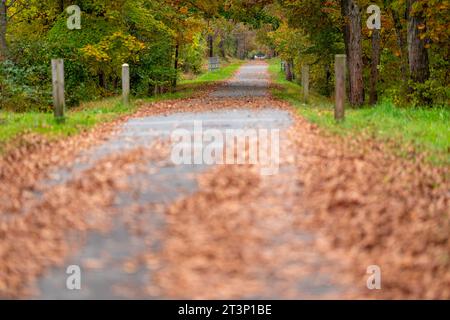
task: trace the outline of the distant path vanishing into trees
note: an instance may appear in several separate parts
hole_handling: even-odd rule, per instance
[[[259,177],[249,165],[240,166],[228,165],[216,167],[205,164],[184,164],[176,166],[164,159],[153,160],[151,155],[149,160],[139,161],[144,167],[128,176],[126,188],[115,193],[108,232],[89,232],[83,239],[83,246],[67,259],[63,267],[53,268],[37,282],[40,290],[39,298],[47,299],[142,298],[243,298],[322,297],[340,292],[339,286],[331,283],[329,275],[319,271],[319,266],[325,263],[325,259],[307,248],[314,235],[294,228],[292,213],[296,193],[302,192],[290,176],[295,168],[282,159],[279,174]],[[153,141],[168,139],[174,128],[194,131],[194,121],[201,122],[204,130],[217,129],[224,133],[230,129],[282,129],[280,144],[284,159],[292,148],[285,134],[293,122],[289,112],[273,105],[268,93],[269,77],[266,63],[257,62],[243,65],[234,78],[205,97],[175,102],[176,108],[185,105],[190,112],[178,112],[167,115],[134,117],[123,124],[119,133],[100,146],[88,152],[87,162],[78,163],[68,171],[62,171],[55,175],[61,180],[48,182],[52,184],[65,183],[103,159],[119,153],[125,155],[139,147],[150,148]],[[82,271],[82,290],[66,290],[67,265],[79,265]],[[232,194],[231,198],[220,200],[207,198],[210,208],[193,208],[205,201],[197,198],[204,192]],[[217,169],[220,188],[201,186],[201,180]],[[284,274],[294,266],[307,274],[295,279]],[[110,170],[122,170],[112,161]],[[188,208],[182,207],[184,202],[191,203]],[[293,253],[300,245],[304,250]],[[257,193],[246,196],[249,191]],[[239,197],[248,197],[248,202]]]
[[[450,274],[445,257],[448,253],[450,226],[448,222],[449,195],[448,170],[393,155],[377,140],[324,135],[317,126],[300,117],[292,106],[271,96],[267,63],[260,61],[245,63],[230,81],[189,98],[145,104],[134,114],[95,128],[83,134],[52,142],[42,141],[36,136],[30,137],[30,147],[19,148],[0,164],[2,180],[9,186],[0,195],[4,201],[0,201],[0,297],[48,299],[228,299],[449,298]]]

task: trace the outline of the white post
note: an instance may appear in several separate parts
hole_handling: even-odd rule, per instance
[[[122,67],[122,92],[123,102],[125,106],[129,105],[130,85],[130,80],[129,65],[127,64],[123,64]]]
[[[63,59],[51,59],[52,69],[52,77],[53,99],[54,111],[55,119],[59,122],[63,122],[64,120],[65,103],[64,82],[64,64]]]

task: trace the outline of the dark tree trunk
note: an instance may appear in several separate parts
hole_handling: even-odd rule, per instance
[[[370,105],[374,105],[378,102],[378,98],[377,85],[379,73],[378,67],[380,63],[381,48],[380,39],[380,30],[374,29],[372,35],[372,51],[370,85]]]
[[[0,61],[2,61],[6,59],[8,50],[6,41],[7,21],[7,11],[6,0],[0,0]]]
[[[361,106],[364,102],[364,93],[363,70],[362,47],[362,36],[361,13],[360,7],[358,5],[355,0],[341,0],[341,4],[342,14],[345,20],[344,33],[344,38],[347,56],[349,76],[349,99],[352,106]]]
[[[113,80],[114,91],[115,89],[116,91],[119,87],[119,78],[115,76]]]
[[[59,9],[61,13],[64,12],[64,6],[65,8],[64,0],[59,0]]]
[[[350,42],[349,37],[350,34],[349,27],[348,23],[345,23],[343,27],[343,32],[345,48],[345,53],[347,57],[347,69],[348,67],[348,61],[350,56],[349,52],[349,48],[348,43]],[[351,90],[352,83],[349,78],[348,81],[347,79],[348,84],[346,87],[346,92],[348,98],[352,89]],[[342,14],[344,17],[344,10],[342,6]]]
[[[325,74],[326,78],[325,91],[327,97],[330,97],[331,93],[330,85],[331,77],[332,75],[330,70],[330,66],[327,64],[325,67]]]
[[[238,57],[239,59],[244,60],[246,55],[246,49],[245,40],[246,42],[245,34],[242,33],[237,36],[237,45]]]
[[[172,84],[172,85],[174,89],[177,85],[178,70],[179,60],[179,44],[177,43],[175,47],[175,58],[174,67],[175,73],[174,78]]]
[[[277,57],[277,53],[276,53],[275,49],[270,49],[269,59],[270,58],[272,58]]]
[[[286,61],[285,66],[285,77],[287,81],[291,81],[293,80],[292,65],[290,61]]]
[[[107,83],[105,75],[103,71],[100,71],[98,75],[99,79],[99,83],[100,87],[106,89],[107,87]]]
[[[222,38],[219,43],[219,46],[221,57],[224,58],[226,57],[225,47],[225,43],[223,38]]]
[[[296,76],[294,70],[295,70],[294,67],[294,61],[292,60],[290,60],[289,65],[290,63],[290,68],[292,75],[292,80],[293,82],[296,78]]]
[[[419,26],[426,24],[425,18],[419,13],[412,14],[412,6],[419,0],[407,0],[408,26],[408,48],[409,60],[410,74],[411,78],[414,82],[423,83],[429,79],[430,74],[428,53],[425,47],[425,41],[420,38],[420,33]]]
[[[394,26],[397,38],[397,43],[400,50],[401,68],[401,72],[403,83],[406,84],[408,79],[408,73],[407,75],[408,66],[408,62],[407,43],[401,19],[398,13],[394,10],[390,10],[394,22]]]
[[[213,37],[212,35],[208,35],[209,52],[209,57],[213,57],[214,55],[213,41]]]

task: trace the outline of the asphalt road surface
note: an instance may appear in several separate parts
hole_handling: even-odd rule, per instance
[[[207,165],[175,165],[167,159],[161,161],[148,160],[148,170],[136,173],[128,177],[129,188],[116,194],[111,228],[104,232],[90,232],[85,236],[69,234],[71,241],[81,245],[63,266],[52,268],[36,282],[39,292],[36,299],[151,299],[217,297],[205,281],[203,295],[191,294],[189,286],[174,295],[159,288],[153,277],[156,270],[149,270],[139,257],[148,250],[158,253],[165,249],[167,218],[163,208],[175,201],[192,195],[199,191],[197,177],[212,168]],[[52,185],[67,183],[76,175],[94,166],[99,160],[112,154],[123,153],[138,147],[146,147],[158,139],[168,139],[175,129],[185,129],[193,133],[195,121],[201,121],[204,130],[217,129],[224,133],[228,129],[279,129],[281,133],[280,149],[285,149],[285,133],[293,121],[288,112],[268,106],[259,109],[239,107],[220,110],[221,101],[229,99],[241,99],[245,101],[268,96],[269,78],[266,65],[262,63],[243,65],[232,80],[209,94],[219,105],[214,111],[176,113],[166,116],[156,116],[130,119],[120,129],[120,133],[113,136],[102,145],[86,152],[71,168],[57,171],[46,183]],[[291,293],[290,298],[320,298],[339,294],[341,288],[331,282],[328,275],[320,271],[317,266],[330,263],[313,251],[306,249],[302,258],[297,257],[269,270],[262,270],[256,277],[270,288],[251,295],[224,294],[218,297],[259,298],[283,298],[287,286]],[[283,199],[286,212],[281,222],[281,233],[265,243],[272,246],[289,241],[294,238],[307,248],[314,235],[291,228],[289,199]],[[272,186],[276,195],[278,184],[288,188],[291,193],[301,192],[301,187],[288,180],[290,171],[294,169],[288,165],[281,165],[281,175],[263,177],[264,183]],[[277,274],[286,271],[286,264],[307,264],[310,272],[303,276],[294,276],[283,286],[279,286]],[[66,286],[66,268],[70,265],[76,265],[81,267],[81,290],[68,290]],[[130,219],[138,220],[141,232],[131,232],[128,226]],[[139,215],[130,217],[131,208],[140,207]],[[272,222],[263,220],[260,227],[266,227]],[[158,268],[165,268],[164,264]]]

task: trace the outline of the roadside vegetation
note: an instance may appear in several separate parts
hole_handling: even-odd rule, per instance
[[[229,63],[225,63],[223,67],[216,71],[202,73],[189,80],[181,80],[179,85],[175,91],[155,95],[141,99],[133,99],[129,106],[124,106],[119,97],[114,97],[102,99],[98,101],[86,102],[77,107],[71,108],[67,111],[65,122],[61,124],[55,120],[52,112],[33,111],[21,112],[17,112],[0,110],[0,153],[10,141],[24,134],[32,133],[45,134],[49,139],[73,135],[88,129],[100,123],[114,120],[120,116],[133,113],[141,103],[148,103],[166,100],[170,100],[187,98],[191,96],[203,87],[228,79],[235,73],[243,61],[234,60]]]
[[[219,70],[210,72],[205,72],[200,75],[195,77],[191,79],[183,79],[180,81],[180,85],[194,85],[205,84],[222,81],[232,77],[237,70],[244,62],[243,60],[232,60],[231,62],[221,67]]]
[[[76,5],[80,12],[78,29],[69,27],[73,14],[68,1],[22,1],[0,0],[0,77],[0,145],[25,132],[37,132],[56,136],[71,134],[134,110],[136,103],[125,109],[117,98],[121,92],[121,64],[126,63],[130,65],[131,93],[136,101],[187,97],[202,86],[229,78],[243,61],[256,56],[278,57],[270,63],[280,89],[274,93],[299,105],[302,101],[298,84],[303,67],[308,66],[310,71],[310,86],[317,94],[313,95],[307,108],[300,108],[302,113],[310,119],[334,132],[349,134],[363,133],[384,140],[396,141],[406,148],[428,153],[430,160],[436,163],[448,163],[449,154],[450,48],[450,23],[447,13],[450,8],[450,1],[412,0],[359,0],[227,1],[123,0],[119,1],[79,0]],[[347,120],[338,126],[332,119],[332,97],[334,93],[334,55],[347,54],[348,82]],[[49,63],[56,57],[64,60],[67,118],[65,125],[57,125],[52,118],[52,80]],[[217,72],[205,72],[208,57],[219,57],[222,68]],[[368,11],[374,4],[380,11],[379,27],[370,26],[374,19]],[[283,73],[279,72],[282,60],[284,65]]]
[[[301,85],[294,81],[286,81],[284,72],[280,68],[281,63],[279,59],[271,59],[269,69],[275,85],[272,89],[272,94],[276,97],[290,102],[298,109],[299,113],[312,122],[318,125],[329,133],[347,136],[357,136],[361,135],[382,141],[392,143],[395,151],[401,155],[407,156],[414,152],[425,153],[430,163],[441,165],[450,165],[450,109],[444,106],[426,107],[397,107],[389,99],[384,99],[376,105],[357,108],[347,105],[345,122],[336,122],[334,118],[334,105],[332,100],[313,92],[310,97],[308,105],[304,103],[303,92]]]

